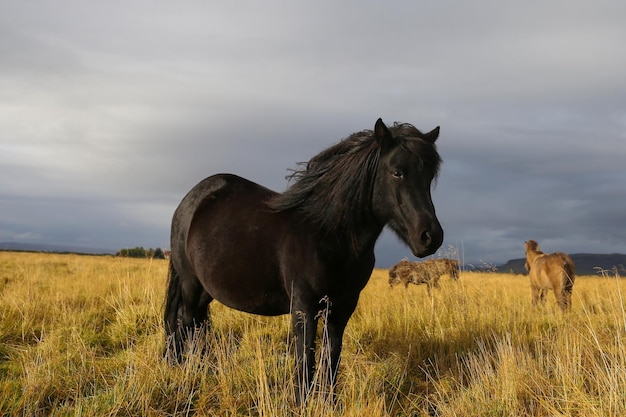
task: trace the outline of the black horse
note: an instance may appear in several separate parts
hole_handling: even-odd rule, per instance
[[[245,312],[270,316],[291,313],[296,343],[296,399],[299,403],[308,395],[314,370],[316,329],[320,310],[329,309],[326,320],[330,353],[330,370],[327,383],[334,388],[337,374],[344,330],[357,305],[359,294],[366,284],[374,267],[374,246],[385,225],[389,225],[419,258],[433,253],[442,245],[443,231],[436,216],[430,192],[431,184],[438,172],[441,161],[434,144],[439,134],[439,127],[425,134],[409,124],[396,124],[388,129],[380,118],[373,129],[356,133],[320,153],[292,174],[293,183],[282,195],[235,175],[221,174],[209,177],[197,184],[183,199],[173,215],[171,234],[171,257],[164,318],[167,339],[165,353],[173,361],[180,362],[189,337],[203,337],[208,329],[208,306],[214,299],[232,308]]]

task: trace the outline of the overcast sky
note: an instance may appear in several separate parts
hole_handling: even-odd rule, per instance
[[[357,130],[372,129],[376,120],[409,122],[425,132],[440,124],[439,151],[445,162],[432,196],[446,236],[441,253],[452,253],[470,264],[497,264],[524,256],[523,241],[535,238],[546,252],[626,253],[626,1],[389,1],[385,2],[205,1],[3,1],[0,16],[0,241],[77,245],[96,248],[169,247],[169,225],[174,210],[186,192],[204,177],[221,172],[232,172],[282,192],[289,169]],[[378,266],[387,267],[405,257],[414,258],[391,232],[385,232],[377,244]]]

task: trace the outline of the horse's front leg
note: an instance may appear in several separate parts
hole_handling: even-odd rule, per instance
[[[307,313],[300,311],[295,311],[292,315],[292,322],[295,339],[295,398],[298,405],[304,404],[310,391],[315,369],[315,342],[318,320],[315,314]]]
[[[333,397],[333,400],[336,399],[336,387],[342,349],[342,341],[345,329],[350,315],[342,315],[336,314],[333,312],[328,319],[327,326],[329,349],[329,357],[330,363],[325,364],[330,367],[328,368],[326,383]]]
[[[546,305],[546,294],[548,294],[548,290],[546,290],[542,288],[540,288],[539,291],[539,301],[543,307],[544,306]]]
[[[532,284],[531,285],[532,305],[535,306],[537,305],[540,298],[541,289],[537,286]]]

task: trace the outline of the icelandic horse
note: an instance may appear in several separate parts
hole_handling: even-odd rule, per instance
[[[557,252],[550,254],[546,254],[540,250],[538,243],[533,240],[529,240],[525,243],[526,257],[525,267],[529,274],[532,297],[532,304],[536,306],[538,302],[545,306],[545,296],[548,290],[553,290],[559,306],[562,311],[569,311],[571,307],[571,298],[575,277],[575,266],[573,261],[570,256],[562,252]]]
[[[173,215],[171,230],[171,255],[164,316],[166,339],[165,356],[175,363],[181,363],[192,340],[204,340],[210,329],[209,305],[214,300],[239,311],[268,316],[291,314],[295,342],[295,401],[301,405],[311,391],[315,367],[316,331],[321,310],[330,312],[325,321],[328,330],[329,372],[322,382],[334,392],[345,328],[357,305],[360,293],[370,278],[375,262],[374,247],[386,224],[409,246],[415,256],[424,257],[433,254],[443,243],[443,230],[436,216],[431,196],[431,184],[438,174],[441,161],[435,143],[439,135],[439,126],[425,134],[406,122],[388,127],[379,118],[373,129],[355,133],[314,157],[291,176],[294,181],[285,192],[279,193],[233,174],[217,174],[204,179],[187,193]]]

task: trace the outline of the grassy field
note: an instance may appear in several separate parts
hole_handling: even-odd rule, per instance
[[[424,287],[388,288],[386,271],[376,269],[346,330],[337,404],[327,404],[322,396],[314,396],[304,409],[296,408],[292,401],[292,349],[288,317],[269,318],[247,315],[216,304],[212,306],[214,332],[208,357],[193,356],[184,366],[170,367],[160,359],[164,336],[161,320],[167,261],[82,256],[0,252],[0,414],[11,416],[240,416],[586,416],[626,416],[626,321],[624,283],[619,278],[578,277],[574,289],[572,313],[560,314],[550,293],[546,308],[533,309],[527,277],[493,273],[463,273],[458,283],[443,277],[441,290],[428,298]]]

